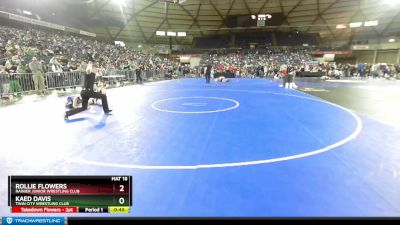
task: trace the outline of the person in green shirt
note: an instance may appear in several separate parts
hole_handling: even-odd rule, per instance
[[[7,61],[5,65],[5,70],[8,74],[9,78],[9,93],[14,97],[21,97],[22,92],[22,88],[19,82],[19,76],[16,74],[17,66],[12,64],[10,61]]]
[[[28,48],[25,52],[25,55],[31,57],[35,56],[36,55],[36,51],[32,48]]]

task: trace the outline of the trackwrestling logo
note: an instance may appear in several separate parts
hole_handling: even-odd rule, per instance
[[[2,223],[3,225],[8,224],[18,225],[21,224],[25,225],[38,224],[45,224],[60,225],[64,225],[65,219],[66,218],[60,217],[3,217],[2,219]]]

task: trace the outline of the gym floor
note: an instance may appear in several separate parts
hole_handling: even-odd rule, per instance
[[[298,85],[301,86],[300,90],[331,102],[335,103],[362,114],[364,114],[381,122],[395,127],[400,128],[400,81],[381,79],[364,79],[340,80],[322,81],[318,78],[310,78],[306,79],[299,79]]]
[[[109,89],[107,95],[114,115],[104,116],[101,107],[93,105],[85,112],[63,121],[65,98],[53,98],[0,107],[0,133],[1,141],[0,176],[3,180],[0,184],[0,215],[9,215],[7,204],[7,175],[133,175],[133,207],[129,216],[292,216],[400,216],[400,141],[399,118],[388,116],[398,111],[398,91],[388,92],[399,88],[399,82],[370,81],[359,83],[327,82],[311,79],[298,79],[299,90],[279,88],[279,82],[267,79],[233,79],[228,83],[213,83],[206,85],[204,79],[190,78]],[[381,103],[375,99],[385,96]],[[91,214],[85,216],[105,216]]]

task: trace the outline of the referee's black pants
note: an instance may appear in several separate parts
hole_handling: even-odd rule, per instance
[[[66,115],[69,116],[74,115],[81,112],[86,110],[88,106],[88,102],[90,98],[99,98],[102,100],[102,104],[103,110],[106,114],[109,111],[107,97],[106,95],[99,92],[95,92],[92,90],[83,90],[81,91],[82,103],[82,107],[74,109],[71,110],[66,112]]]
[[[206,83],[210,83],[210,78],[211,78],[210,74],[206,74],[205,76],[206,80]]]
[[[142,78],[142,74],[141,73],[137,73],[136,76],[137,79],[136,80],[137,83],[140,84],[143,82]]]

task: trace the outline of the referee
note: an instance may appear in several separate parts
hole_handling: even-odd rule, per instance
[[[206,80],[206,83],[210,83],[211,73],[212,66],[209,64],[208,63],[206,70],[205,76]]]
[[[82,102],[82,107],[73,109],[64,113],[64,119],[68,119],[68,117],[79,113],[86,110],[88,106],[88,102],[90,98],[99,98],[102,100],[102,104],[103,110],[105,114],[109,114],[112,110],[111,111],[108,107],[107,97],[106,95],[99,92],[95,92],[94,90],[94,86],[96,74],[93,72],[95,68],[93,68],[92,62],[89,62],[88,67],[87,65],[86,73],[84,77],[84,83],[83,88],[81,92]]]

